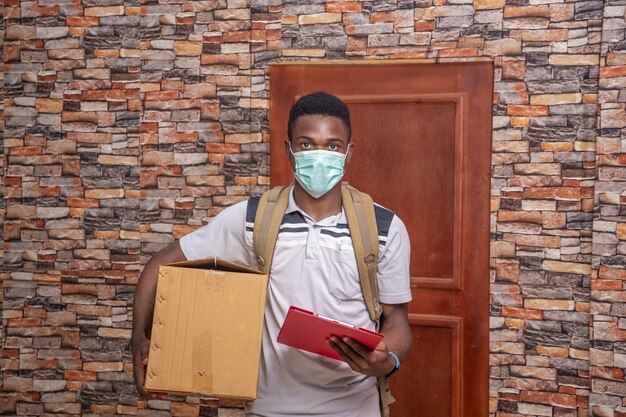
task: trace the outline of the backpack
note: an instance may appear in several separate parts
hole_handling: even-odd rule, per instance
[[[376,275],[379,249],[378,234],[374,205],[372,198],[343,182],[341,187],[342,203],[347,219],[352,242],[355,253],[362,291],[370,319],[376,323],[376,330],[379,330],[382,307],[379,301]],[[258,268],[264,273],[269,274],[272,259],[277,238],[284,214],[288,204],[290,191],[293,186],[277,186],[263,194],[259,202],[254,221],[253,238],[253,245]],[[395,401],[391,394],[387,381],[382,377],[378,377],[378,384],[380,396],[381,416],[389,417],[389,404]]]

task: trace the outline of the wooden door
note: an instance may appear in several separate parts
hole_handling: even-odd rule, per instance
[[[454,64],[375,63],[285,64],[272,65],[270,72],[270,111],[271,185],[290,183],[292,176],[284,151],[289,109],[297,97],[316,91],[325,91],[341,97],[350,107],[356,151],[347,167],[346,179],[354,186],[372,195],[374,200],[396,212],[406,224],[411,238],[411,286],[413,298],[408,309],[414,344],[410,356],[402,365],[401,371],[391,379],[392,392],[398,401],[391,407],[392,417],[486,417],[488,412],[489,207],[493,65],[489,62]]]

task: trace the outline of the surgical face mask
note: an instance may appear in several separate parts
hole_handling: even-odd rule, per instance
[[[295,160],[295,169],[294,176],[300,184],[309,194],[315,198],[319,198],[328,192],[343,178],[346,154],[338,152],[323,150],[317,150],[303,151],[295,153],[290,150]]]

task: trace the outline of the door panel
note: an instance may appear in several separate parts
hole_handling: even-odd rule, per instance
[[[292,182],[290,168],[284,154],[282,142],[286,136],[289,109],[295,100],[306,93],[323,90],[337,95],[347,103],[351,112],[355,152],[347,167],[346,179],[357,188],[370,194],[376,201],[397,213],[407,226],[411,240],[411,287],[413,299],[409,305],[409,320],[415,346],[398,374],[391,379],[392,392],[398,401],[391,406],[393,417],[475,417],[488,415],[488,297],[489,275],[489,190],[490,180],[492,63],[450,64],[359,64],[351,62],[328,65],[272,65],[270,72],[270,121],[271,185]]]

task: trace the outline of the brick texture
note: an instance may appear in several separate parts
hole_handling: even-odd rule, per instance
[[[592,336],[590,351],[591,380],[590,389],[590,407],[593,415],[626,415],[626,407],[623,401],[626,394],[626,381],[624,377],[626,366],[626,334],[623,329],[626,315],[624,292],[626,279],[626,142],[624,138],[626,131],[625,103],[626,79],[626,52],[624,48],[626,23],[625,18],[626,2],[614,2],[604,8],[603,15],[602,47],[600,57],[598,101],[599,105],[599,118],[596,159],[597,176],[595,184],[592,259],[593,272],[591,287]]]
[[[3,7],[2,52],[5,65],[2,80],[2,215],[3,262],[1,272],[3,312],[0,412],[10,415],[60,415],[227,416],[243,415],[238,402],[167,398],[137,400],[133,383],[129,347],[132,296],[140,268],[160,248],[203,224],[225,207],[266,189],[269,181],[268,134],[268,63],[309,60],[358,59],[413,59],[428,62],[461,62],[484,59],[494,61],[491,254],[490,417],[624,416],[626,352],[626,213],[625,2],[526,0],[418,0],[303,2],[291,0],[196,0],[184,2],[137,0],[32,1],[6,0]]]

